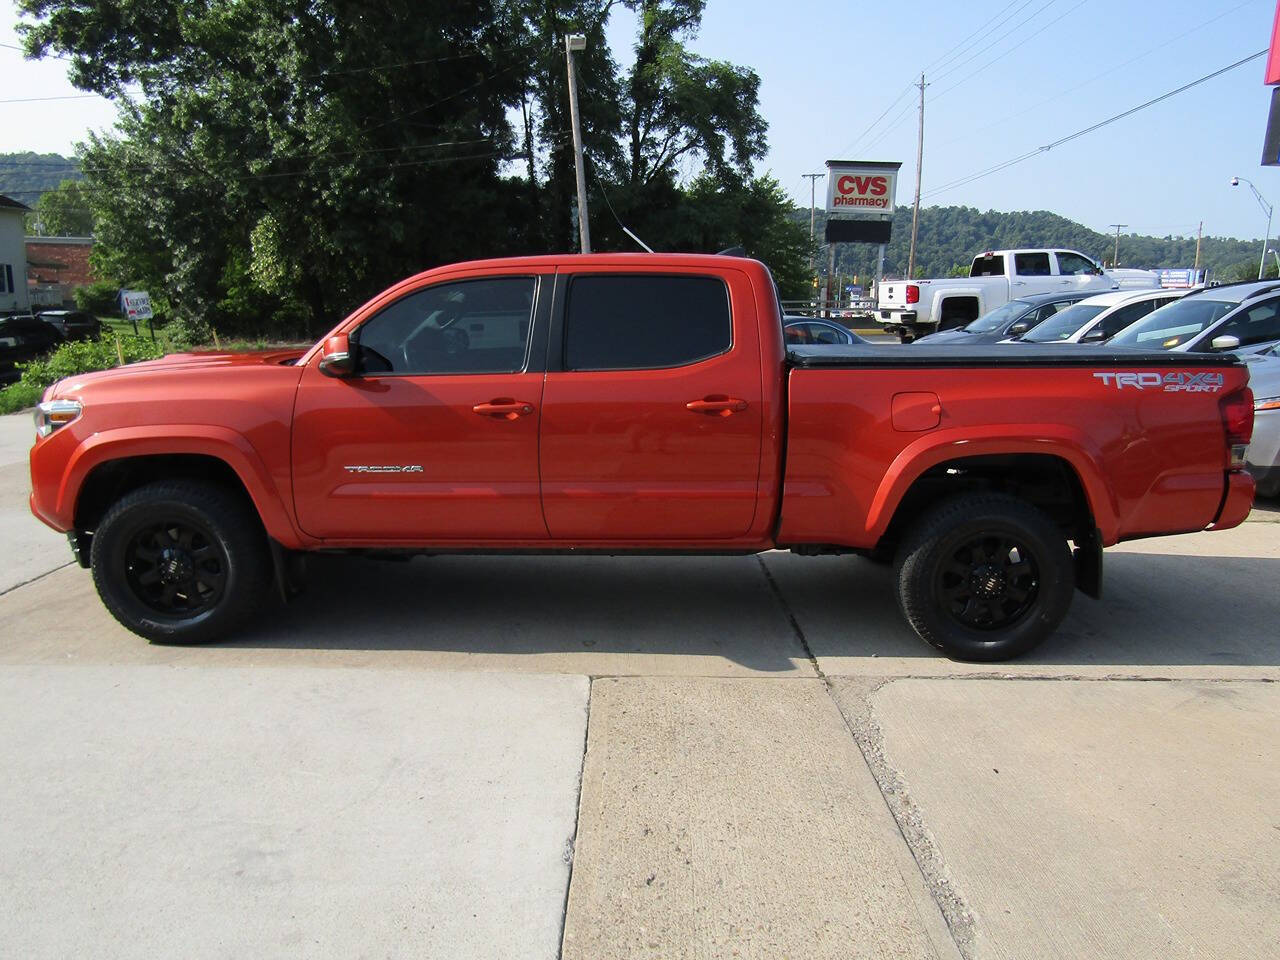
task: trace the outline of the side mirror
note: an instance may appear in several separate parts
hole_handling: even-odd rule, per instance
[[[1009,336],[1020,336],[1028,332],[1031,328],[1031,324],[1025,320],[1021,320],[1014,323],[1008,330]]]
[[[1223,335],[1214,338],[1210,345],[1212,350],[1216,352],[1226,352],[1238,349],[1241,345],[1239,338],[1233,335]]]
[[[338,334],[327,339],[324,344],[319,365],[320,372],[327,376],[338,378],[350,377],[354,373],[355,362],[350,352],[349,339],[346,334]]]
[[[1094,343],[1103,341],[1107,338],[1106,331],[1100,326],[1092,328],[1081,337],[1080,342],[1085,343]]]

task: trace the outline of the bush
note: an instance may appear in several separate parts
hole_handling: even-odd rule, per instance
[[[114,316],[120,314],[119,289],[115,284],[108,281],[98,281],[89,285],[76,288],[73,295],[77,308],[97,315]]]
[[[0,412],[10,413],[35,404],[48,386],[60,379],[82,373],[113,368],[119,365],[116,337],[104,336],[101,340],[65,343],[43,358],[21,365],[22,375],[20,381],[0,391]],[[160,345],[145,337],[119,336],[120,351],[126,363],[160,357],[163,351]]]

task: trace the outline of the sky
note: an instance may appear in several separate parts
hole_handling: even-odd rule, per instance
[[[918,92],[912,84],[925,72],[925,132],[921,204],[969,205],[984,210],[1051,210],[1105,233],[1121,222],[1125,233],[1194,236],[1201,220],[1206,235],[1262,238],[1267,216],[1246,186],[1230,187],[1233,175],[1252,180],[1267,201],[1280,203],[1280,170],[1259,165],[1271,90],[1263,85],[1263,57],[1114,124],[971,182],[946,189],[949,183],[1030,152],[1267,48],[1277,4],[1272,0],[1058,0],[901,0],[873,5],[841,0],[708,0],[701,32],[688,45],[697,54],[751,68],[761,77],[760,110],[769,125],[769,152],[756,169],[773,174],[800,206],[809,204],[809,185],[801,174],[823,172],[826,159],[902,161],[897,203],[910,206],[914,189]],[[110,128],[115,107],[98,97],[5,103],[20,98],[76,96],[62,60],[29,62],[15,49],[17,13],[12,0],[0,0],[0,151],[70,152],[88,129]],[[630,63],[635,21],[622,10],[611,19],[607,36],[617,60]]]

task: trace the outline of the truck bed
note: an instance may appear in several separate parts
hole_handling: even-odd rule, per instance
[[[789,348],[787,354],[790,365],[803,368],[1018,367],[1097,367],[1101,368],[1154,367],[1229,367],[1243,365],[1234,354],[1181,353],[1128,349],[1076,344],[1061,344],[1048,348],[1039,345],[1011,344],[970,347],[936,346],[925,344],[856,344],[847,346],[798,346]]]

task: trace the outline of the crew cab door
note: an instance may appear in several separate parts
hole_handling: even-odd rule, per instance
[[[1031,251],[1011,254],[1010,294],[1011,298],[1059,291],[1062,278],[1054,276],[1049,252]]]
[[[313,537],[426,543],[447,540],[534,540],[547,538],[538,489],[538,431],[541,418],[544,342],[534,349],[537,312],[549,313],[552,277],[513,275],[465,275],[413,289],[379,307],[351,333],[357,361],[355,376],[337,379],[323,375],[313,361],[301,378],[295,407],[292,446],[295,508],[301,528]]]
[[[1058,283],[1054,290],[1069,291],[1108,290],[1115,286],[1111,280],[1098,273],[1098,268],[1091,260],[1079,254],[1067,251],[1057,251],[1053,254],[1057,262]]]
[[[730,270],[719,276],[685,272],[624,274],[614,269],[581,267],[558,278],[543,406],[541,452],[543,510],[552,538],[580,541],[728,540],[748,533],[755,513],[762,438],[762,377],[755,300],[747,275]]]

